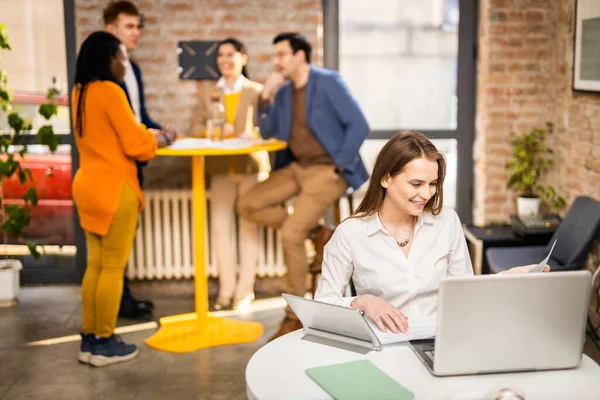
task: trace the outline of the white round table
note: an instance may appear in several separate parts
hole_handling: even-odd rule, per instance
[[[472,399],[477,393],[484,395],[500,385],[516,387],[523,391],[527,400],[564,400],[568,399],[587,400],[600,399],[600,366],[584,354],[579,368],[567,370],[495,374],[439,378],[431,375],[407,344],[387,345],[381,352],[373,351],[364,354],[303,339],[305,335],[301,329],[277,339],[267,344],[255,353],[246,367],[246,382],[248,398],[252,400],[311,399],[331,399],[331,397],[304,373],[307,368],[365,359],[369,360],[413,393],[416,399]]]

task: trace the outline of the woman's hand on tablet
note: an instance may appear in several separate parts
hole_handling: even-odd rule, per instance
[[[362,311],[370,318],[371,318],[382,332],[386,332],[388,328],[392,330],[396,334],[400,332],[405,333],[408,331],[408,318],[399,310],[393,305],[370,294],[358,295],[350,305],[351,307]]]

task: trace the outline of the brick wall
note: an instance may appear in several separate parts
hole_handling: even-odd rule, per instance
[[[559,21],[557,25],[556,56],[556,113],[554,121],[556,125],[556,134],[553,140],[553,147],[557,150],[556,161],[558,168],[550,174],[549,179],[554,181],[570,203],[577,195],[584,194],[600,200],[600,93],[572,91],[573,73],[573,63],[575,28],[574,24],[575,16],[574,5],[575,1],[561,0],[559,11]]]
[[[474,219],[477,224],[505,221],[510,213],[514,213],[515,196],[506,190],[505,162],[510,152],[509,136],[512,131],[519,132],[536,127],[543,127],[546,121],[554,121],[556,88],[552,82],[555,78],[555,42],[556,12],[553,0],[481,0],[480,6],[479,64],[477,102],[475,157],[475,176],[476,182]]]
[[[147,107],[152,118],[160,123],[174,125],[184,136],[188,133],[192,114],[196,104],[198,85],[196,81],[180,81],[177,72],[178,61],[176,51],[178,41],[190,40],[219,40],[229,36],[239,37],[249,48],[249,73],[254,80],[263,81],[271,71],[272,38],[278,33],[284,31],[298,31],[304,33],[313,45],[313,63],[322,64],[322,40],[320,35],[322,24],[322,8],[320,0],[151,0],[137,1],[133,0],[145,17],[146,24],[138,48],[132,56],[141,66],[143,76]],[[190,163],[188,158],[169,158],[159,157],[151,161],[146,171],[146,188],[167,188],[190,187]],[[79,46],[89,33],[103,29],[102,10],[109,0],[76,0],[75,5],[77,41]]]
[[[480,14],[480,53],[478,79],[476,130],[476,189],[475,218],[478,224],[506,221],[507,215],[515,212],[515,196],[505,189],[506,177],[504,166],[510,152],[509,133],[513,131],[520,132],[536,127],[543,127],[546,121],[554,122],[554,132],[547,141],[555,151],[555,167],[545,176],[545,181],[554,185],[570,204],[577,195],[584,194],[600,199],[600,93],[580,92],[572,90],[573,70],[575,0],[482,0]]]

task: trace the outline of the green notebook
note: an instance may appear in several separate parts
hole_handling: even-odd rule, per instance
[[[306,369],[306,374],[335,399],[340,400],[412,400],[414,395],[392,378],[368,360],[362,360],[340,364],[310,368]]]

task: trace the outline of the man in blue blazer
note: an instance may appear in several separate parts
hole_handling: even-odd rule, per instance
[[[288,148],[276,154],[275,169],[268,179],[258,184],[239,199],[237,209],[240,216],[259,224],[281,229],[284,255],[287,268],[286,293],[304,297],[306,290],[306,275],[308,271],[308,262],[304,242],[318,226],[318,222],[324,213],[350,187],[357,189],[368,179],[368,174],[359,154],[359,149],[369,133],[369,126],[358,104],[337,72],[315,67],[310,64],[311,46],[305,37],[298,33],[283,33],[274,38],[274,63],[277,70],[266,80],[258,107],[258,123],[262,137],[273,137],[288,142]],[[303,327],[289,306],[285,318],[279,330],[270,340]],[[284,203],[293,196],[293,214],[289,215]]]
[[[141,32],[141,15],[137,7],[129,1],[116,1],[108,4],[103,13],[105,30],[116,36],[125,46],[129,52],[136,49]],[[143,84],[140,67],[129,59],[124,80],[120,85],[125,92],[137,120],[148,128],[162,130],[162,127],[151,119],[146,111]],[[123,294],[119,313],[120,317],[136,319],[147,319],[151,317],[153,306],[151,301],[138,301],[131,295],[126,276],[124,282]],[[143,168],[147,163],[136,162],[140,187],[143,183]]]

